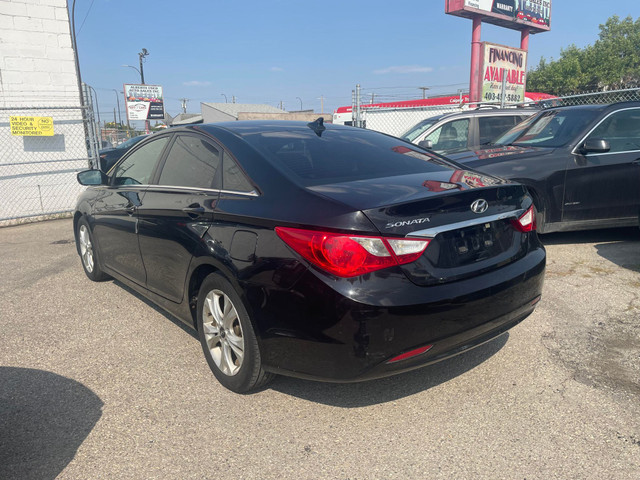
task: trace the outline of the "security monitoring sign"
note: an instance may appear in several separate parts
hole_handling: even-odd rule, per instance
[[[124,87],[127,116],[129,120],[161,120],[165,118],[163,99],[162,86],[141,84],[129,85],[125,84]]]
[[[12,136],[53,136],[54,134],[53,117],[17,116],[10,116],[10,127]]]

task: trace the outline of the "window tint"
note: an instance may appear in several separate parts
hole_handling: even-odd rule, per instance
[[[254,189],[237,164],[226,152],[223,157],[223,173],[222,188],[227,191],[250,192],[254,190]]]
[[[152,173],[161,154],[169,138],[166,136],[150,142],[135,151],[124,160],[116,169],[114,173],[115,180],[114,181],[116,185],[128,185],[141,184],[146,185],[150,182]]]
[[[609,141],[611,147],[610,152],[620,152],[625,151],[640,150],[640,109],[630,109],[613,113],[597,126],[595,130],[589,135],[589,139],[604,139]]]
[[[447,170],[455,170],[455,167],[436,155],[429,155],[415,146],[399,139],[368,130],[327,126],[327,130],[318,135],[308,127],[298,128],[291,128],[287,130],[252,133],[243,135],[245,140],[264,155],[267,160],[279,167],[302,185],[308,186],[353,181],[374,178],[382,178],[405,174],[424,173]]]
[[[214,186],[214,179],[220,163],[220,151],[205,140],[195,136],[187,135],[179,135],[173,144],[164,164],[158,183],[164,185],[180,186],[198,188],[219,188],[219,182]]]
[[[424,139],[427,140],[431,140],[433,143],[433,150],[449,150],[459,148],[466,148],[468,140],[469,119],[464,118],[446,123],[441,127],[435,130]]]
[[[479,127],[479,143],[482,144],[489,142],[515,125],[520,119],[520,117],[507,115],[491,117],[478,117]]]

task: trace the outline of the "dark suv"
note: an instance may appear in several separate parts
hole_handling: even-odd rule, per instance
[[[500,109],[489,107],[479,107],[479,108],[462,112],[439,115],[423,120],[399,137],[404,140],[421,146],[439,153],[446,153],[455,150],[482,144],[493,140],[523,120],[539,111],[535,109],[511,108]]]
[[[537,220],[538,230],[542,233],[558,231],[638,225],[640,204],[640,102],[625,102],[608,105],[589,105],[551,108],[543,111],[519,124],[491,144],[449,154],[449,158],[484,172],[521,182],[527,186],[534,200],[538,213]]]

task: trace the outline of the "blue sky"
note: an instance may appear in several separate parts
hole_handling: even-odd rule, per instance
[[[422,97],[420,86],[430,87],[429,95],[453,93],[460,88],[468,88],[472,21],[444,14],[444,0],[402,1],[302,1],[296,0],[232,1],[208,0],[172,1],[76,0],[76,24],[82,79],[96,89],[102,118],[112,115],[117,102],[113,88],[121,92],[123,83],[139,83],[139,73],[123,64],[138,66],[138,54],[144,46],[150,53],[144,64],[145,82],[164,86],[165,109],[173,116],[181,112],[180,98],[189,98],[188,113],[200,113],[200,102],[222,102],[235,96],[238,103],[265,103],[291,110],[310,109],[320,112],[323,95],[325,113],[351,102],[351,92],[358,82],[369,99],[374,92],[378,102]],[[640,17],[640,0],[597,0],[569,1],[552,0],[551,31],[530,36],[528,66],[536,66],[541,58],[558,58],[561,49],[571,44],[583,47],[596,41],[600,25],[613,15]],[[520,46],[520,33],[482,23],[482,40],[515,47]]]

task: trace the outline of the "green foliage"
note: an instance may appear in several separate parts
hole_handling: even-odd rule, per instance
[[[547,62],[543,57],[538,65],[528,72],[527,90],[559,95],[564,95],[576,92],[634,87],[640,85],[640,18],[634,22],[631,16],[621,20],[615,14],[600,26],[599,39],[593,44],[581,49],[573,44],[561,51],[560,59]]]

